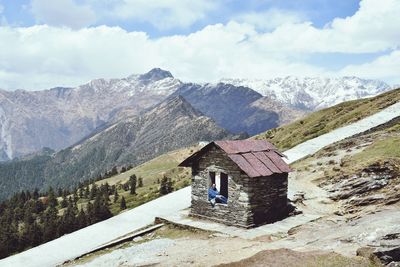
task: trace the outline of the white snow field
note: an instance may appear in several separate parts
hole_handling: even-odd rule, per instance
[[[113,217],[105,221],[100,222],[31,249],[9,257],[0,261],[0,266],[9,266],[16,267],[23,266],[38,267],[55,266],[84,254],[92,251],[103,244],[140,229],[154,222],[154,217],[167,217],[187,208],[190,206],[190,187],[185,188],[169,194]],[[335,130],[329,133],[303,143],[285,152],[288,157],[288,162],[290,163],[314,153],[328,145],[387,122],[400,115],[400,102],[399,102],[369,117],[347,126]]]
[[[300,144],[284,152],[284,153],[288,158],[285,162],[291,163],[307,156],[315,153],[324,147],[331,144],[351,136],[358,134],[375,127],[385,123],[395,118],[400,116],[400,102],[399,102],[386,108],[381,111],[361,120],[354,123],[334,130],[328,133],[307,141]]]

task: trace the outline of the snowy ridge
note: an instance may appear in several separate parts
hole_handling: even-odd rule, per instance
[[[299,77],[290,76],[283,78],[276,78],[268,80],[256,79],[222,79],[221,82],[228,83],[238,86],[246,86],[262,94],[280,102],[286,104],[299,108],[309,110],[314,110],[329,107],[342,102],[376,95],[392,89],[392,87],[382,81],[363,79],[356,77],[325,78],[319,77]]]
[[[75,258],[89,252],[106,243],[151,224],[156,216],[161,217],[166,217],[174,214],[186,208],[190,207],[190,187],[185,188],[149,202],[102,222],[87,227],[44,244],[21,253],[9,257],[0,261],[0,266],[11,266],[15,267],[22,266],[53,266]],[[288,157],[288,164],[314,153],[325,146],[385,123],[395,118],[400,116],[400,102],[399,102],[369,117],[363,119],[353,124],[340,128],[311,140],[305,142],[285,152]]]

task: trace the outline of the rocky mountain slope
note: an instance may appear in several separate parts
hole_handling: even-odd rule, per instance
[[[13,92],[0,90],[0,160],[6,160],[37,151],[44,147],[49,147],[56,150],[64,148],[78,141],[106,122],[113,120],[122,109],[128,108],[131,115],[137,113],[158,103],[173,92],[182,82],[173,78],[171,73],[158,69],[154,69],[144,75],[134,75],[121,79],[97,79],[76,88],[56,88],[40,91],[31,91],[17,90]]]
[[[256,79],[222,79],[221,82],[232,84],[238,86],[246,86],[258,92],[264,96],[267,96],[286,105],[302,109],[311,111],[332,106],[339,103],[346,101],[373,96],[382,93],[391,89],[389,85],[381,81],[375,80],[361,79],[357,77],[324,78],[314,77],[298,77],[288,76],[284,78],[276,78],[268,80]]]
[[[267,97],[265,97],[251,89],[243,86],[236,86],[229,84],[220,83],[216,84],[184,84],[172,95],[181,95],[187,99],[194,107],[215,120],[219,125],[232,132],[237,133],[244,132],[253,135],[282,124],[304,115],[304,113],[293,108],[283,108],[281,104]]]
[[[56,88],[40,91],[31,91],[17,90],[12,92],[0,90],[0,161],[7,160],[26,155],[46,147],[57,150],[70,146],[108,123],[137,114],[159,103],[169,96],[181,94],[197,109],[214,120],[221,126],[234,133],[246,132],[252,135],[280,125],[288,123],[314,109],[329,106],[341,101],[374,95],[389,89],[388,85],[378,81],[366,80],[350,77],[333,79],[288,77],[283,79],[279,78],[272,80],[224,80],[224,83],[210,84],[200,84],[184,83],[173,77],[170,72],[157,68],[141,75],[134,75],[120,79],[97,79],[75,88]]]
[[[54,154],[50,152],[0,164],[0,197],[4,198],[18,190],[40,188],[44,188],[49,185],[56,187],[68,187],[74,185],[78,182],[98,175],[115,166],[136,165],[174,149],[188,146],[198,142],[222,139],[232,137],[227,131],[220,127],[212,120],[196,110],[181,96],[176,96],[162,102],[151,109],[139,115],[129,117],[111,124],[101,131],[85,139],[74,146],[64,149]]]

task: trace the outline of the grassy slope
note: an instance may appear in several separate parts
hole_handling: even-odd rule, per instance
[[[276,145],[279,149],[284,150],[289,149],[303,142],[329,132],[335,129],[352,123],[369,116],[399,101],[400,101],[400,89],[396,89],[372,98],[350,101],[342,103],[332,107],[315,112],[302,119],[281,127],[273,129],[254,137],[257,139],[266,139]]]
[[[130,195],[128,192],[118,188],[119,198],[115,204],[113,200],[113,196],[110,196],[111,202],[110,208],[114,216],[120,212],[120,201],[122,196],[124,196],[127,205],[127,209],[131,209],[156,198],[159,197],[159,185],[158,181],[165,175],[172,179],[174,189],[177,190],[189,185],[190,183],[190,169],[177,167],[177,165],[187,157],[199,149],[198,145],[192,147],[176,150],[162,155],[151,160],[128,171],[103,180],[97,181],[97,186],[107,182],[110,185],[115,185],[119,188],[119,185],[127,182],[132,174],[143,178],[143,187],[137,188],[136,195]],[[78,204],[79,207],[85,207],[88,202],[86,199],[79,199]],[[62,201],[60,197],[58,201]],[[60,213],[64,212],[60,209]]]
[[[309,171],[314,169],[319,170],[324,169],[323,180],[330,177],[340,177],[344,175],[350,176],[360,172],[365,168],[373,164],[377,164],[382,165],[383,162],[390,161],[392,165],[400,169],[400,123],[397,123],[396,125],[376,131],[372,133],[367,133],[363,135],[346,139],[326,147],[315,154],[293,164],[292,167],[300,171],[303,170]],[[344,153],[340,161],[333,160],[333,162],[328,162],[327,159],[336,157],[339,153]]]
[[[349,158],[350,162],[355,163],[362,163],[365,165],[381,160],[396,159],[400,161],[400,124],[397,125],[385,131],[380,132],[388,135],[381,139],[375,140],[371,145],[361,152]]]

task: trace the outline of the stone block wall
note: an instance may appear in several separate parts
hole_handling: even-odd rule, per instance
[[[288,211],[287,195],[288,181],[288,176],[287,172],[282,174],[274,174],[270,176],[253,178],[243,177],[244,182],[244,186],[248,188],[248,192],[250,208],[254,218],[250,220],[253,224],[258,225],[267,223],[271,223],[284,218],[287,217]]]
[[[193,168],[192,185],[191,215],[199,217],[211,219],[228,225],[232,225],[249,228],[261,224],[274,221],[278,218],[282,218],[281,214],[285,214],[287,199],[287,174],[277,175],[266,177],[250,178],[220,149],[216,147],[211,147],[198,161],[197,166]],[[211,186],[210,181],[209,172],[223,172],[228,174],[228,204],[217,204],[213,208],[208,199],[208,188]]]

